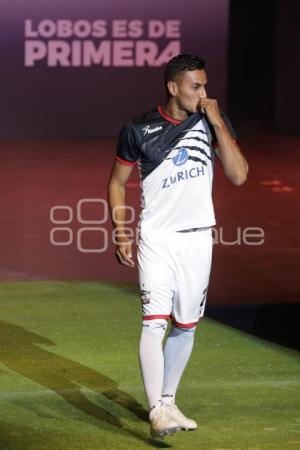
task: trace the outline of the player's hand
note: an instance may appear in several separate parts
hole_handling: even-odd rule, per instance
[[[203,111],[206,115],[210,123],[214,126],[220,126],[223,122],[220,112],[217,100],[216,99],[206,98],[202,98],[199,102],[198,108]]]
[[[122,264],[130,267],[134,267],[134,262],[132,258],[132,243],[129,239],[129,238],[123,235],[124,236],[119,236],[117,237],[116,246],[116,256],[120,264]]]

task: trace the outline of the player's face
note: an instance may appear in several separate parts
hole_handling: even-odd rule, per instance
[[[181,74],[180,74],[176,80],[176,91],[175,96],[177,104],[180,109],[185,111],[190,114],[196,112],[199,108],[199,100],[202,98],[206,98],[207,96],[205,87],[207,83],[207,78],[205,70],[201,69],[202,70],[185,71]]]

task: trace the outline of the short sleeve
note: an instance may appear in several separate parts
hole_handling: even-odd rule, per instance
[[[221,112],[221,116],[229,132],[234,140],[237,140],[237,134],[228,117],[222,110]],[[210,126],[212,135],[212,145],[217,148],[218,144],[214,129],[212,126]]]
[[[116,160],[122,164],[129,165],[134,165],[139,158],[139,151],[136,137],[132,122],[128,122],[121,130],[119,135],[117,147],[116,152]]]

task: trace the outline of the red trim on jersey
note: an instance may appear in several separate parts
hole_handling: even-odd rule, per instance
[[[195,327],[198,323],[200,321],[184,324],[179,322],[178,323],[172,315],[171,318],[172,322],[175,327],[184,328],[191,328]]]
[[[135,164],[135,162],[131,162],[123,159],[118,156],[116,156],[115,159],[121,164],[130,166],[134,166]]]
[[[176,125],[180,124],[181,122],[182,121],[173,118],[168,115],[164,112],[162,108],[163,108],[162,105],[159,105],[157,108],[157,109],[161,116],[167,120],[168,121]]]
[[[155,315],[143,316],[143,320],[150,320],[160,318],[166,319],[170,319],[172,317],[169,315],[164,315],[160,314],[162,315]]]

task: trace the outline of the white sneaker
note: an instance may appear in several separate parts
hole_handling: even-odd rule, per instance
[[[175,403],[168,403],[170,404],[165,404],[166,409],[167,408],[170,418],[174,420],[179,425],[181,429],[186,430],[194,430],[198,428],[197,423],[193,420],[186,417],[179,409],[176,405]]]
[[[167,435],[171,435],[178,431],[182,430],[177,422],[170,417],[169,413],[169,409],[164,405],[160,406],[155,406],[151,411],[149,416],[150,422],[150,433],[153,438],[157,437],[162,438]]]

